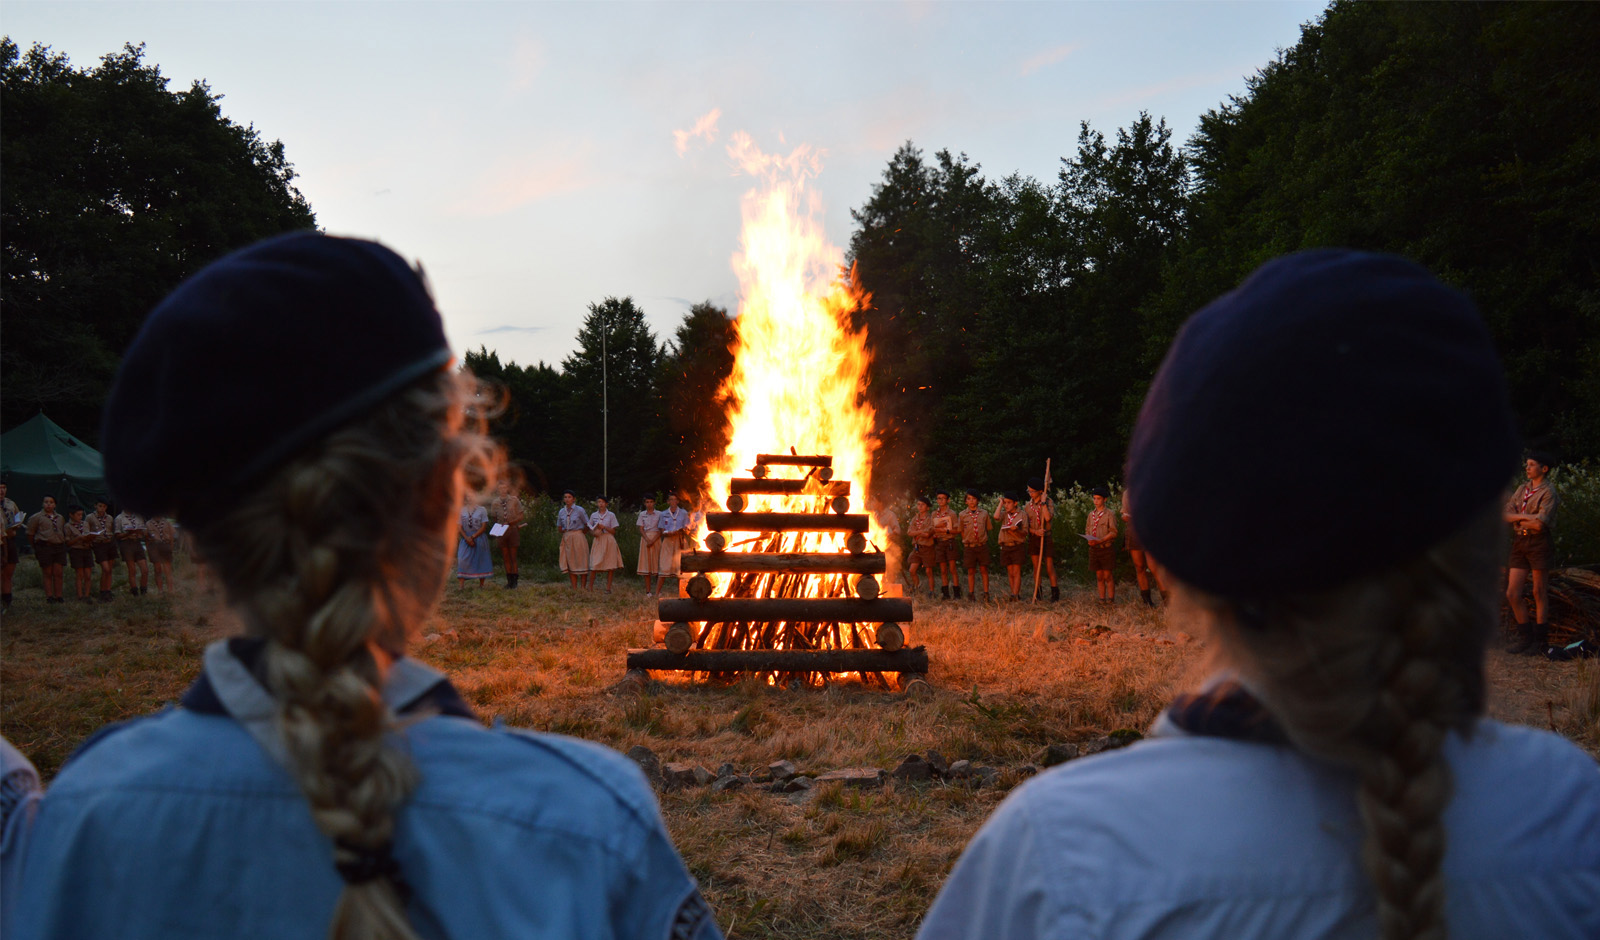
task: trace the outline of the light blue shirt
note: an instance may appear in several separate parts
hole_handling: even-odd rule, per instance
[[[662,511],[662,531],[669,534],[682,531],[689,522],[689,513],[681,507],[675,509],[669,508]]]
[[[1359,862],[1363,834],[1351,776],[1281,746],[1185,735],[1159,737],[1052,769],[1014,791],[969,844],[920,928],[919,940],[1043,940],[1047,938],[1362,938],[1378,936],[1372,890]],[[1446,917],[1451,940],[1592,940],[1600,936],[1600,770],[1591,758],[1557,735],[1483,720],[1469,742],[1452,734],[1444,749],[1455,776],[1455,796],[1446,811]]]
[[[262,736],[270,726],[270,698],[228,672],[227,651],[208,648],[206,672],[228,712],[214,715],[177,707],[128,723],[93,741],[66,765],[41,802],[21,860],[20,887],[5,903],[15,916],[9,936],[20,938],[123,938],[127,940],[324,938],[341,886],[328,839],[314,826],[307,802]],[[424,938],[675,938],[714,940],[721,935],[665,830],[652,792],[636,764],[603,746],[554,735],[485,728],[466,718],[435,715],[406,726],[401,742],[420,774],[420,785],[398,814],[393,853],[413,894],[407,910],[410,922]]]
[[[580,531],[589,527],[589,518],[587,512],[580,506],[575,504],[569,507],[565,506],[557,511],[558,529],[563,532],[570,531]]]

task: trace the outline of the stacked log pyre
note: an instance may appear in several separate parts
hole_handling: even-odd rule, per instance
[[[905,624],[913,618],[910,599],[882,596],[878,578],[887,570],[884,552],[868,548],[869,516],[849,513],[850,482],[832,480],[832,456],[759,454],[749,477],[731,480],[725,511],[706,514],[706,549],[681,556],[688,597],[659,600],[658,617],[666,625],[664,648],[628,651],[627,669],[685,671],[729,678],[752,673],[769,675],[777,684],[816,684],[837,673],[860,673],[865,681],[897,682],[902,689],[925,676],[929,663],[925,647],[905,648]],[[746,512],[750,496],[812,497],[822,512]],[[793,534],[804,532],[847,533],[844,552],[796,552]],[[726,587],[718,597],[708,573],[727,574]],[[773,478],[773,468],[792,468],[805,474],[798,478]],[[730,545],[730,533],[744,534]]]

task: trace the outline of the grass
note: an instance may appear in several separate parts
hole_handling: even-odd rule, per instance
[[[1058,605],[983,608],[957,603],[919,603],[909,640],[930,649],[932,695],[912,698],[852,683],[788,692],[750,681],[712,687],[661,677],[639,695],[614,694],[626,648],[648,646],[655,606],[632,576],[618,579],[613,595],[574,593],[563,584],[525,584],[520,590],[450,586],[439,613],[424,625],[413,648],[418,657],[445,670],[484,720],[585,737],[622,750],[643,743],[663,761],[691,761],[714,770],[725,761],[750,774],[783,757],[812,774],[853,765],[892,768],[905,754],[929,750],[1002,768],[1000,787],[978,790],[935,783],[862,792],[825,784],[803,798],[746,789],[712,795],[704,788],[664,792],[659,799],[674,839],[730,937],[909,938],[965,843],[1047,743],[1078,742],[1148,725],[1175,691],[1196,679],[1204,657],[1201,646],[1128,598],[1107,611],[1073,588]],[[197,673],[204,644],[236,628],[180,559],[180,592],[173,598],[118,596],[114,604],[46,606],[29,564],[18,571],[17,601],[0,632],[0,730],[50,777],[85,735],[107,722],[146,713],[178,698]],[[1600,662],[1556,663],[1495,653],[1490,655],[1491,713],[1502,719],[1553,728],[1600,757]]]

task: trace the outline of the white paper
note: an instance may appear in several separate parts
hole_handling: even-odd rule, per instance
[[[493,537],[502,537],[508,530],[507,524],[497,523],[491,527],[489,534]]]

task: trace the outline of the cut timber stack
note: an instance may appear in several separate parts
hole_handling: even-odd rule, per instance
[[[669,670],[712,673],[776,673],[781,684],[832,673],[897,674],[902,688],[925,677],[929,661],[925,647],[906,648],[903,624],[912,620],[912,604],[908,599],[880,597],[879,577],[887,570],[882,551],[868,552],[869,517],[849,512],[850,482],[833,480],[831,455],[759,455],[749,477],[730,481],[726,512],[707,513],[707,550],[681,556],[688,597],[659,600],[657,617],[667,625],[664,648],[628,651],[628,670]],[[745,512],[751,496],[811,497],[827,509],[819,512]],[[803,532],[847,533],[844,552],[796,552],[786,535]],[[726,573],[731,581],[723,596],[714,597],[709,573]],[[796,468],[805,474],[797,478],[772,478],[773,468]]]

